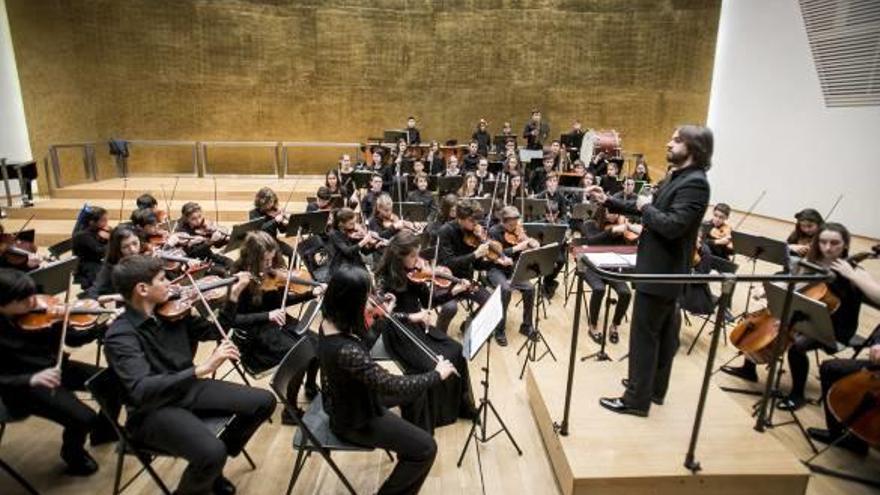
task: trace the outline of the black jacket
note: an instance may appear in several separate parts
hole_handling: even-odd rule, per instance
[[[651,204],[644,207],[641,212],[643,230],[638,244],[636,272],[643,274],[689,274],[696,237],[710,197],[710,187],[704,170],[694,166],[674,171],[668,181],[658,188]],[[672,299],[677,297],[681,292],[681,285],[646,283],[635,284],[636,290]],[[625,202],[610,198],[605,203],[610,210],[627,214],[638,214],[634,202]]]

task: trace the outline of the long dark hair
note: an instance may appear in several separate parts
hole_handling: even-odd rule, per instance
[[[109,266],[114,266],[123,258],[121,250],[121,246],[123,242],[132,237],[138,237],[136,233],[132,230],[124,227],[116,227],[111,233],[107,248],[105,262]]]
[[[407,281],[406,270],[403,263],[403,259],[413,251],[420,249],[420,241],[418,237],[409,231],[403,230],[393,236],[385,250],[382,257],[376,267],[374,272],[380,284],[383,288],[398,292],[406,291]]]
[[[322,317],[334,325],[338,331],[344,334],[364,335],[366,328],[364,313],[367,297],[372,288],[371,276],[364,268],[350,266],[345,269],[335,271],[328,284],[322,306]]]
[[[284,268],[285,264],[276,240],[269,234],[263,231],[255,231],[247,234],[241,246],[239,257],[233,265],[233,273],[241,271],[248,271],[254,276],[261,276],[263,255],[273,249],[275,253],[271,268]],[[248,287],[253,305],[258,306],[262,303],[263,292],[258,281],[252,280]]]
[[[678,128],[679,136],[686,146],[689,154],[690,154],[695,165],[707,170],[711,169],[711,161],[714,145],[714,137],[712,131],[708,127],[696,125],[683,125]]]
[[[806,257],[808,261],[815,263],[821,261],[822,256],[819,244],[821,233],[828,231],[837,232],[841,237],[844,244],[844,248],[841,254],[841,259],[845,259],[849,257],[849,251],[851,236],[847,228],[842,224],[834,222],[830,222],[821,225],[815,236],[811,239],[810,247]]]

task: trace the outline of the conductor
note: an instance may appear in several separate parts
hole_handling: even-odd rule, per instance
[[[594,200],[604,205],[612,212],[641,215],[643,229],[637,251],[636,272],[642,274],[688,274],[696,237],[709,200],[710,189],[705,172],[710,168],[713,148],[713,134],[709,128],[693,125],[684,125],[676,129],[667,145],[667,160],[672,168],[670,175],[658,185],[654,197],[641,195],[634,201],[624,201],[607,196],[599,186],[592,186],[586,191]],[[662,406],[667,391],[673,360],[679,346],[680,319],[677,302],[682,285],[639,283],[635,284],[635,294],[629,353],[628,379],[621,381],[626,389],[624,395],[618,398],[600,398],[600,405],[616,413],[646,417],[652,403]]]

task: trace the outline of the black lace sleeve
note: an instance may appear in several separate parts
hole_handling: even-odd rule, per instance
[[[380,395],[410,396],[420,394],[440,381],[440,376],[435,370],[425,373],[409,375],[393,375],[371,360],[366,351],[354,343],[345,345],[340,349],[338,365],[351,374],[356,380],[360,381]]]

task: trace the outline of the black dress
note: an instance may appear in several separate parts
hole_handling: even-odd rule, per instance
[[[428,390],[426,404],[422,407],[410,407],[404,418],[430,432],[435,428],[454,423],[460,417],[470,417],[474,409],[468,370],[468,364],[462,353],[462,345],[432,325],[426,333],[424,326],[415,324],[408,321],[407,315],[419,312],[428,304],[429,290],[426,284],[414,283],[408,280],[402,290],[394,290],[381,280],[379,282],[385,292],[396,296],[395,318],[411,330],[411,334],[432,350],[433,355],[441,355],[452,363],[459,373],[459,377],[451,377],[434,385]],[[381,323],[381,334],[387,350],[396,361],[401,364],[406,374],[415,374],[428,372],[434,369],[436,363],[403,333],[387,320]],[[448,293],[438,295],[435,288],[435,296],[431,304],[438,305],[452,298]]]
[[[73,236],[72,243],[72,253],[79,258],[79,260],[76,271],[75,280],[85,290],[93,285],[101,268],[103,259],[106,251],[107,241],[99,238],[96,232],[92,230],[85,229],[78,232]]]

